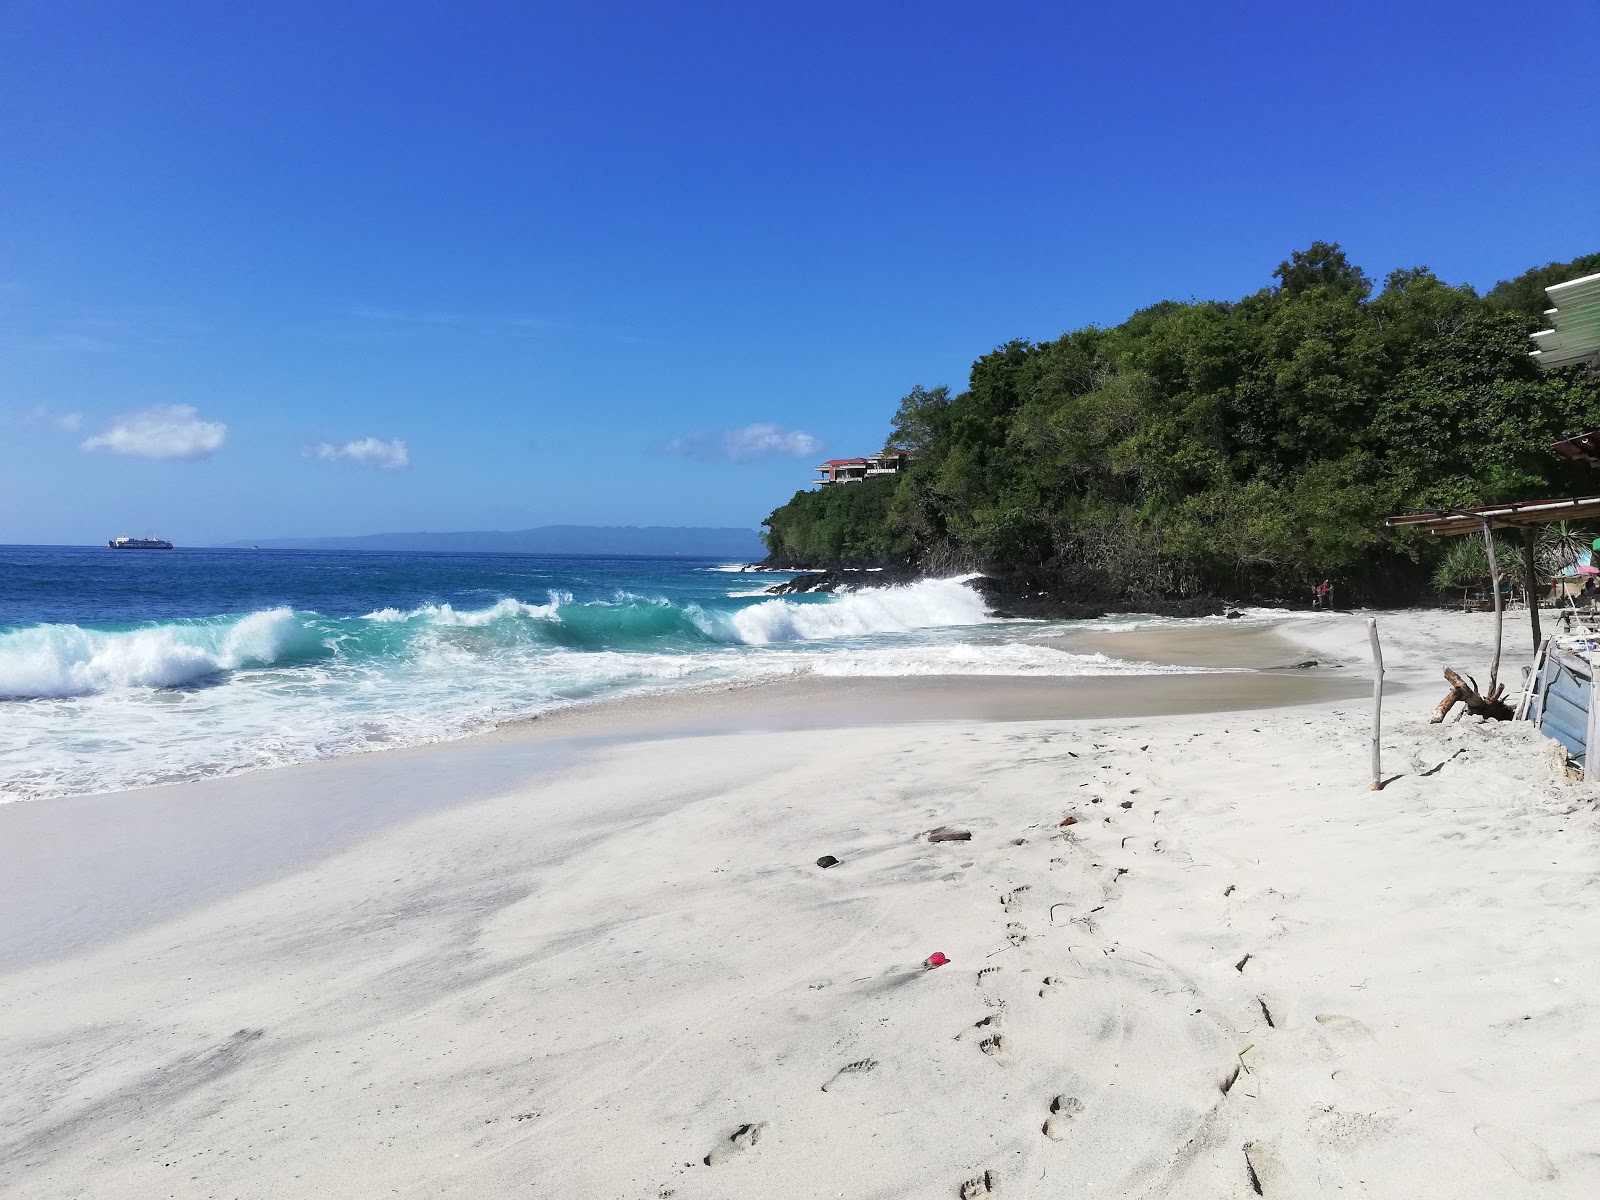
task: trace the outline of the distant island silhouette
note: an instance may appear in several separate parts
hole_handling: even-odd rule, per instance
[[[599,555],[723,558],[732,561],[756,561],[767,553],[755,529],[731,527],[662,527],[554,525],[514,531],[403,532],[350,536],[246,539],[223,544],[230,548],[342,550],[383,552],[411,551]]]

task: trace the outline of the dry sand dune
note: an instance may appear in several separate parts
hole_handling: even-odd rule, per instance
[[[1432,693],[1403,694],[1390,726],[1388,788],[1366,788],[1366,711],[1360,703],[1111,721],[951,722],[678,737],[604,746],[509,794],[420,816],[278,878],[98,946],[0,975],[0,1186],[16,1197],[203,1196],[957,1197],[1591,1196],[1600,1193],[1600,1085],[1594,1078],[1600,969],[1600,854],[1591,789],[1558,779],[1541,738],[1526,727],[1422,724]],[[929,842],[938,825],[970,830],[971,841]]]

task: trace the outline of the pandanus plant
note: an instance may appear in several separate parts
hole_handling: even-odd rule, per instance
[[[1437,565],[1432,578],[1438,588],[1488,586],[1490,581],[1489,563],[1483,538],[1479,535],[1463,535],[1450,538],[1444,554]],[[1521,547],[1501,536],[1495,538],[1496,559],[1502,578],[1521,561]]]
[[[1539,572],[1545,580],[1553,579],[1588,559],[1594,537],[1594,532],[1567,521],[1560,521],[1541,527],[1535,546],[1535,560]],[[1487,586],[1491,577],[1483,537],[1471,534],[1451,538],[1433,574],[1433,582],[1438,588]],[[1508,576],[1522,582],[1523,545],[1504,536],[1497,535],[1494,540],[1497,564],[1503,580]]]
[[[1582,562],[1587,562],[1595,536],[1593,530],[1584,529],[1569,521],[1559,521],[1541,527],[1536,547],[1536,561],[1541,572],[1547,578],[1557,577]]]

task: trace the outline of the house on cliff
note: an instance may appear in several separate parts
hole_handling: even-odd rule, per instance
[[[896,474],[905,468],[912,456],[907,452],[891,448],[887,448],[872,456],[829,460],[814,468],[820,475],[814,482],[821,486],[860,481],[870,478]]]

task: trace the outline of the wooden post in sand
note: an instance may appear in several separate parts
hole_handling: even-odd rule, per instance
[[[1381,711],[1384,670],[1376,618],[1368,618],[1367,622],[1374,665],[1374,706],[1371,741],[1371,763],[1372,773],[1371,790],[1381,790],[1382,785],[1381,764]]]
[[[1483,523],[1483,532],[1493,591],[1495,619],[1495,641],[1494,652],[1489,675],[1489,692],[1494,693],[1501,656],[1503,628],[1503,605],[1491,524],[1486,519]]]

